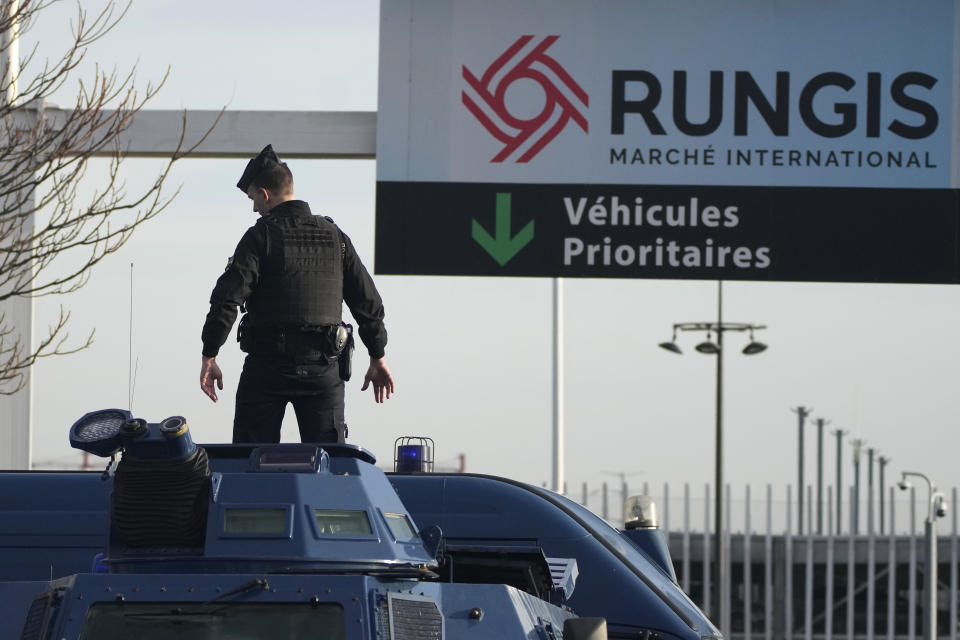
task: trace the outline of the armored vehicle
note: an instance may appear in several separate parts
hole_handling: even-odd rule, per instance
[[[69,431],[72,446],[111,459],[105,472],[5,472],[0,478],[0,638],[28,640],[199,639],[369,639],[400,640],[482,638],[560,640],[628,638],[647,640],[707,640],[720,634],[677,585],[658,532],[641,528],[618,531],[579,505],[544,489],[492,476],[423,472],[423,461],[432,457],[432,445],[418,441],[398,447],[397,472],[384,473],[369,450],[346,444],[195,445],[182,416],[151,424],[119,409],[86,413]]]

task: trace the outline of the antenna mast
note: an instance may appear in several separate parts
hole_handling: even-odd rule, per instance
[[[132,352],[133,334],[133,276],[134,263],[130,262],[130,301],[129,324],[128,365],[128,410],[132,412],[132,405],[134,389],[134,369]]]

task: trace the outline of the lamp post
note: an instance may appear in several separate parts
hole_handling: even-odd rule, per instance
[[[798,414],[798,489],[797,493],[798,519],[798,532],[801,536],[804,532],[804,507],[803,498],[805,490],[804,477],[804,455],[805,451],[804,442],[804,432],[805,420],[813,410],[800,406],[793,411]]]
[[[904,471],[898,486],[901,490],[907,490],[912,485],[906,480],[908,476],[922,478],[928,486],[928,514],[925,523],[925,535],[927,564],[925,578],[924,601],[925,622],[924,627],[924,640],[937,640],[937,549],[936,518],[945,516],[947,511],[944,495],[939,492],[927,476],[918,472]]]
[[[822,417],[815,420],[818,429],[817,434],[817,534],[822,536],[823,532],[823,443],[824,426],[830,422]]]
[[[841,535],[842,519],[842,468],[841,464],[842,452],[842,438],[849,432],[839,429],[837,429],[832,432],[836,437],[836,531],[836,535]]]
[[[878,460],[879,468],[879,527],[880,535],[884,535],[884,526],[885,512],[884,508],[885,500],[884,470],[886,465],[890,460],[890,458],[885,456],[879,456]]]
[[[856,438],[851,441],[853,448],[854,484],[854,495],[851,506],[852,524],[851,535],[859,535],[860,490],[860,461],[863,448],[867,441],[861,438]]]
[[[714,565],[714,588],[716,607],[720,629],[726,636],[729,628],[729,613],[726,609],[726,600],[725,549],[723,543],[723,405],[723,334],[728,331],[749,332],[750,342],[741,350],[744,355],[752,355],[760,353],[767,349],[767,345],[754,340],[754,331],[766,329],[765,325],[723,322],[722,317],[722,281],[718,281],[717,322],[690,322],[673,324],[673,337],[671,341],[660,343],[661,348],[677,354],[683,353],[676,341],[678,332],[696,331],[707,333],[706,340],[694,346],[698,352],[710,355],[716,355],[716,378],[715,401],[716,405],[715,436],[715,454]],[[710,341],[713,333],[718,337],[716,343]]]

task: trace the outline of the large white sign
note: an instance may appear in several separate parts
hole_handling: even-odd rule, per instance
[[[378,229],[396,243],[403,228],[422,235],[454,213],[463,200],[484,200],[488,218],[469,217],[467,238],[498,262],[479,272],[530,275],[607,275],[627,277],[718,277],[952,282],[960,278],[955,246],[913,271],[900,273],[884,264],[884,255],[929,253],[928,237],[958,241],[956,190],[958,183],[958,2],[950,0],[918,4],[894,0],[811,1],[575,0],[393,0],[381,6],[380,97],[378,115]],[[834,265],[807,273],[771,230],[788,214],[799,224],[789,199],[819,210],[807,223],[823,227],[838,219],[844,250],[831,258]],[[552,243],[540,249],[540,266],[556,258],[556,269],[525,268],[507,245],[528,220],[537,223],[523,238]],[[432,272],[429,264],[393,246],[378,249],[378,271]],[[860,255],[855,230],[865,224],[914,226],[921,234],[913,238],[901,228],[866,231],[861,238],[881,244]],[[668,246],[667,227],[686,234],[674,260],[654,260],[657,244]],[[707,261],[707,250],[726,239],[744,260]],[[437,273],[478,272],[452,265],[463,246],[439,258]],[[696,244],[699,256],[682,265],[683,247]],[[883,189],[911,190],[900,195],[894,210]],[[593,239],[572,232],[588,227],[607,235]],[[462,185],[461,191],[438,190],[437,185]],[[451,197],[444,215],[437,200]],[[622,245],[623,263],[617,267],[615,252]],[[587,263],[591,242],[598,253]]]
[[[951,153],[956,127],[956,2],[950,1],[915,3],[892,0],[830,2],[761,0],[716,2],[610,0],[586,2],[435,0],[393,0],[382,5],[378,165],[380,180],[772,185],[957,187]]]

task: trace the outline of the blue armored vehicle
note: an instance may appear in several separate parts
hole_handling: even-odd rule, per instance
[[[25,640],[202,639],[364,639],[402,640],[479,638],[558,640],[633,638],[644,640],[707,640],[720,634],[677,585],[658,531],[634,527],[620,533],[579,505],[546,490],[492,476],[419,472],[428,445],[401,446],[400,472],[384,474],[368,450],[345,444],[194,445],[183,417],[148,423],[121,410],[112,409],[85,414],[70,430],[73,446],[111,459],[105,472],[9,472],[0,474],[0,638]]]

